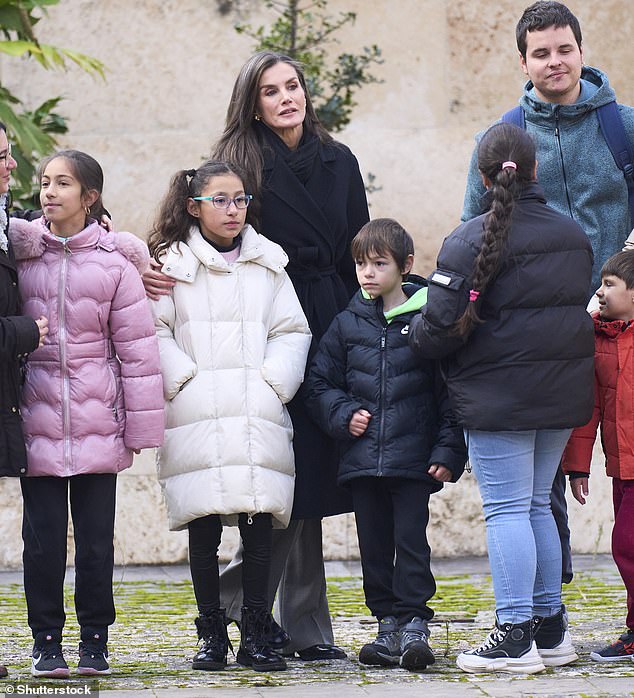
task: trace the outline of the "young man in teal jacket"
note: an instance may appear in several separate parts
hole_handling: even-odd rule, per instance
[[[524,113],[525,127],[536,143],[537,178],[551,207],[578,222],[590,240],[594,254],[593,276],[588,298],[601,285],[600,270],[607,259],[621,249],[633,226],[628,205],[628,191],[623,172],[618,168],[599,125],[596,108],[616,99],[606,75],[598,69],[583,65],[582,35],[578,20],[564,4],[550,0],[540,0],[526,8],[516,27],[516,37],[521,67],[528,79],[519,103]],[[560,470],[555,480],[551,501],[562,544],[563,561],[562,580],[569,583],[573,577],[565,494],[565,478]],[[470,164],[461,219],[466,222],[488,208],[483,200],[486,192],[478,171],[476,146]],[[619,105],[619,110],[629,142],[634,145],[634,107]],[[476,135],[477,142],[485,131]]]

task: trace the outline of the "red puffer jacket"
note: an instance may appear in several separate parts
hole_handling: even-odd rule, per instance
[[[597,314],[593,314],[595,325],[595,405],[592,418],[587,424],[574,430],[566,448],[562,465],[565,472],[589,472],[597,428],[600,423],[602,440],[606,461],[606,469],[609,476],[625,480],[634,479],[634,324],[621,321],[602,321]]]
[[[115,473],[132,465],[132,449],[158,446],[162,443],[164,427],[162,386],[157,339],[153,321],[136,264],[141,266],[149,260],[146,245],[129,233],[107,233],[94,220],[85,229],[63,242],[51,235],[42,219],[31,222],[11,220],[10,233],[18,261],[19,284],[24,313],[34,318],[44,315],[49,318],[49,332],[42,346],[28,356],[21,408],[27,451],[29,476],[69,476],[88,473]]]

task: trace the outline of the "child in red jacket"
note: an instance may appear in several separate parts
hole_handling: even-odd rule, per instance
[[[627,590],[627,630],[612,644],[589,655],[594,661],[606,662],[634,658],[634,400],[634,268],[634,251],[628,250],[617,253],[608,259],[601,271],[602,283],[596,294],[599,301],[599,310],[593,314],[595,325],[595,405],[592,418],[587,424],[574,430],[564,453],[563,467],[571,481],[571,490],[576,500],[584,505],[589,492],[588,482],[591,459],[597,428],[600,424],[607,474],[613,478],[614,525],[612,535],[612,553]]]

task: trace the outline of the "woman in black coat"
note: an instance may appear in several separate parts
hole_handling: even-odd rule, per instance
[[[461,225],[445,240],[429,282],[428,304],[410,326],[410,346],[424,358],[442,358],[450,397],[457,419],[464,426],[470,460],[480,488],[485,516],[489,556],[496,603],[496,626],[481,647],[459,654],[457,664],[466,672],[502,671],[532,673],[573,662],[577,657],[567,629],[567,617],[561,602],[561,548],[550,504],[551,485],[572,428],[586,423],[592,414],[594,336],[592,319],[585,310],[593,260],[591,244],[578,223],[548,207],[535,177],[535,146],[526,130],[500,123],[487,131],[478,146],[478,165],[490,198],[490,212]]]
[[[9,183],[11,172],[17,165],[11,154],[4,124],[0,123],[0,476],[20,476],[25,474],[27,469],[26,453],[19,410],[21,381],[20,366],[22,357],[37,348],[47,331],[47,321],[42,318],[36,322],[30,317],[20,315],[19,298],[17,284],[17,272],[13,253],[8,241],[8,215]],[[0,678],[7,675],[6,668],[0,664]]]
[[[243,66],[236,81],[227,114],[225,129],[212,154],[215,158],[236,163],[246,171],[249,192],[255,196],[247,218],[260,233],[282,246],[289,258],[288,271],[313,333],[312,353],[335,315],[344,309],[357,287],[354,264],[349,249],[351,240],[369,218],[364,186],[355,155],[344,145],[334,140],[321,125],[313,108],[300,65],[289,57],[267,51],[254,54]],[[292,521],[285,531],[274,531],[269,595],[272,604],[277,589],[281,624],[290,632],[291,644],[280,629],[273,625],[272,645],[306,660],[344,658],[345,654],[333,645],[332,627],[328,609],[322,551],[321,517],[351,511],[350,495],[336,486],[337,456],[335,443],[312,422],[305,407],[306,389],[302,388],[288,407],[293,422],[296,481]],[[220,577],[229,618],[240,618],[240,553]],[[145,275],[146,289],[150,296],[170,286],[168,281],[151,272]]]

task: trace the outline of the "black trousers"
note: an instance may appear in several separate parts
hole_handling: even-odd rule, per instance
[[[552,513],[558,530],[562,552],[562,583],[571,583],[573,576],[572,557],[570,539],[570,531],[568,523],[567,504],[565,496],[566,484],[566,478],[560,465],[557,471],[553,484],[550,497]]]
[[[28,622],[36,641],[45,634],[61,639],[65,618],[63,586],[66,566],[69,498],[74,531],[75,549],[75,607],[82,639],[86,640],[98,635],[107,642],[108,627],[115,621],[115,612],[112,587],[114,557],[114,530],[116,491],[116,474],[88,474],[69,477],[30,477],[20,478],[24,503],[22,532],[23,542],[24,587],[28,611]]]
[[[212,514],[189,522],[189,558],[193,586],[199,612],[203,615],[220,608],[219,572],[218,563],[218,548],[221,540],[222,526],[220,515]],[[243,548],[242,559],[242,573],[243,605],[252,608],[266,608],[270,610],[267,593],[271,558],[272,520],[271,514],[263,513],[250,516],[241,512],[238,519]]]
[[[350,481],[360,552],[366,604],[373,615],[379,619],[393,614],[402,625],[416,616],[429,620],[433,617],[433,610],[426,604],[435,593],[436,585],[430,566],[431,551],[427,540],[426,529],[429,518],[429,499],[433,486],[427,482],[394,477],[363,477]]]

